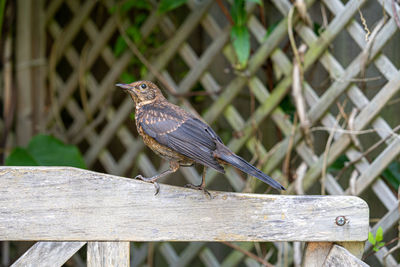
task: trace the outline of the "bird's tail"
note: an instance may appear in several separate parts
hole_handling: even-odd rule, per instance
[[[280,190],[287,190],[281,184],[270,177],[252,165],[242,158],[233,153],[229,148],[222,144],[217,143],[217,149],[215,153],[214,151],[214,156],[219,159],[233,166],[250,175],[251,175],[268,184],[274,188]]]

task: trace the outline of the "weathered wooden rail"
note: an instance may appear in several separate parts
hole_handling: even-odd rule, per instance
[[[33,262],[37,266],[60,266],[88,241],[88,266],[129,266],[129,241],[302,241],[309,242],[305,253],[304,266],[317,266],[328,265],[338,260],[354,264],[365,264],[356,258],[361,256],[368,233],[369,210],[367,204],[358,197],[348,196],[296,196],[232,193],[211,191],[213,199],[207,198],[203,193],[185,188],[166,185],[161,185],[161,194],[154,196],[154,185],[131,179],[66,167],[0,167],[0,240],[25,241],[39,241],[16,262],[13,266],[23,266]]]

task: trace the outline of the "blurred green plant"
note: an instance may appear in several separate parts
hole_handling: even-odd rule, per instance
[[[246,24],[247,16],[245,8],[245,0],[234,0],[233,4],[232,4],[230,12],[234,25],[233,25],[230,33],[231,39],[232,44],[237,58],[237,63],[235,67],[239,69],[243,69],[246,67],[247,63],[250,53],[250,36]]]
[[[1,39],[2,29],[3,19],[4,21],[5,6],[6,0],[0,0],[0,41]]]
[[[247,65],[248,60],[250,55],[250,35],[246,24],[247,20],[247,13],[245,7],[245,1],[254,2],[262,6],[263,2],[260,0],[234,0],[230,12],[234,25],[233,25],[230,33],[231,37],[231,41],[237,58],[237,63],[234,68],[240,69],[244,69]]]
[[[80,152],[76,146],[67,144],[52,136],[40,134],[33,137],[26,148],[18,147],[14,148],[6,159],[6,165],[9,166],[68,166],[86,169],[86,165]]]
[[[396,191],[398,190],[400,183],[400,164],[398,161],[394,161],[383,171],[382,175],[389,184],[393,186]]]
[[[328,171],[330,172],[335,171],[340,171],[345,167],[346,163],[350,162],[349,158],[345,155],[341,155],[328,167]]]
[[[290,95],[286,95],[279,104],[279,105],[282,109],[284,112],[284,113],[288,115],[291,122],[293,123],[294,121],[294,116],[296,112],[296,107],[293,102],[292,97],[291,99]]]
[[[324,31],[325,30],[323,26],[316,22],[314,22],[313,25],[313,29],[314,33],[318,36],[320,36]]]
[[[266,40],[271,34],[275,29],[279,23],[277,22],[276,22],[272,24],[267,28],[266,33],[263,39],[264,40]]]
[[[160,13],[164,13],[172,10],[175,9],[184,4],[188,1],[186,0],[161,0],[158,7],[158,12]]]
[[[373,250],[376,252],[378,252],[381,248],[385,246],[385,242],[381,242],[383,239],[383,231],[382,227],[379,227],[376,232],[375,237],[372,232],[369,232],[368,236],[368,240],[373,246]]]
[[[3,27],[4,13],[6,6],[6,0],[0,0],[0,41],[1,39],[1,34],[3,31]]]

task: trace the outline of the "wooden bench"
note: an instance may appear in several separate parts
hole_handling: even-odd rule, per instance
[[[293,241],[308,241],[303,262],[303,266],[332,266],[336,262],[351,262],[363,267],[363,263],[358,258],[362,255],[364,243],[368,236],[369,212],[367,204],[361,198],[350,196],[297,196],[250,194],[211,191],[213,198],[209,199],[201,192],[189,189],[161,184],[160,194],[155,196],[153,185],[136,180],[68,167],[0,167],[0,241],[39,241],[20,258],[13,266],[24,266],[29,263],[38,266],[60,266],[88,241],[87,262],[88,266],[129,266],[129,241],[254,241],[258,242]]]

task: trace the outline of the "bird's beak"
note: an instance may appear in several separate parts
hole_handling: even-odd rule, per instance
[[[117,86],[121,88],[126,91],[131,91],[131,86],[129,84],[125,84],[119,83],[118,84],[114,84]]]

